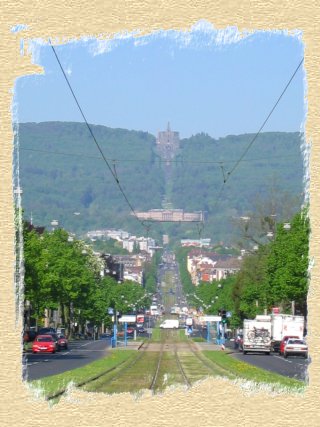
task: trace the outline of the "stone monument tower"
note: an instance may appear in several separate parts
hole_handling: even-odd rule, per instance
[[[168,121],[167,130],[158,132],[158,137],[156,141],[159,153],[164,160],[170,161],[175,157],[176,153],[179,148],[179,132],[171,131],[170,127],[170,123]]]

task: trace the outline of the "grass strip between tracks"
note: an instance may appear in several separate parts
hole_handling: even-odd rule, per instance
[[[216,364],[227,370],[239,378],[241,378],[258,383],[269,384],[277,384],[283,387],[290,389],[293,391],[303,390],[306,386],[304,382],[262,369],[231,357],[227,352],[212,351],[204,350],[203,355]]]
[[[30,381],[29,384],[33,389],[41,390],[40,393],[43,397],[48,398],[60,392],[64,392],[70,382],[76,386],[88,381],[121,364],[123,366],[135,357],[137,352],[133,350],[113,350],[108,356],[88,364],[82,367],[67,371],[59,374],[46,377],[36,380]]]

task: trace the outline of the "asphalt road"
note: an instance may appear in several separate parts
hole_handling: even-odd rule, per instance
[[[234,349],[234,343],[229,341],[225,343],[226,347],[234,351],[231,356],[237,359],[271,372],[277,373],[284,376],[304,381],[307,380],[307,368],[310,361],[300,356],[291,356],[285,359],[277,353],[271,353],[269,356],[262,353],[249,353],[245,355],[237,350]],[[200,330],[194,330],[193,336],[201,336],[206,339],[206,330]]]
[[[241,352],[236,352],[231,355],[239,360],[246,362],[263,369],[280,374],[287,377],[294,378],[300,380],[307,380],[307,370],[309,361],[305,359],[300,356],[291,356],[287,359],[285,359],[277,353],[273,353],[269,355],[259,354],[249,354],[245,355]]]
[[[24,355],[23,366],[26,367],[24,373],[24,378],[28,380],[33,380],[60,373],[80,367],[99,359],[106,355],[110,346],[110,340],[105,339],[96,341],[90,340],[82,340],[69,343],[69,347],[68,350],[62,350],[54,354],[46,353],[40,353],[36,354],[28,353]]]

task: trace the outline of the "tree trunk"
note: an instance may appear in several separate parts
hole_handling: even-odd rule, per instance
[[[66,326],[65,321],[65,307],[63,303],[60,303],[60,307],[61,319],[62,326],[64,327]]]

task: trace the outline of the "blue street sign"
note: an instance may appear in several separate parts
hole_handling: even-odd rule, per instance
[[[232,312],[228,311],[226,314],[227,319],[228,318],[232,317]]]

